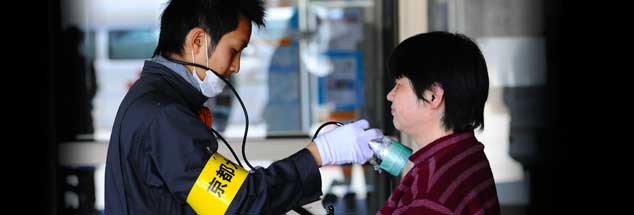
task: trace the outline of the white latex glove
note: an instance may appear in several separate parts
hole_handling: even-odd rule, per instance
[[[330,165],[335,165],[351,163],[363,164],[373,155],[373,151],[369,147],[369,141],[383,136],[382,132],[378,129],[368,129],[369,125],[368,121],[364,119],[341,126],[317,136],[314,141],[318,149],[323,166]]]

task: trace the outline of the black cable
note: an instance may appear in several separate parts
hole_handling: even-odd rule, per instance
[[[246,157],[245,147],[246,143],[247,133],[248,135],[249,120],[245,105],[244,104],[241,98],[235,89],[228,80],[221,76],[215,71],[205,66],[193,63],[178,60],[167,58],[166,59],[168,60],[179,64],[193,66],[201,68],[206,70],[213,71],[211,72],[226,83],[226,84],[232,91],[238,100],[243,110],[243,111],[245,118],[245,129],[243,137],[242,146],[242,152],[243,158],[245,162],[250,169],[254,169],[254,168],[250,163]]]
[[[246,152],[245,148],[246,144],[246,140],[249,126],[249,120],[245,105],[244,104],[242,100],[232,85],[226,80],[220,76],[218,74],[214,73],[224,81],[225,81],[232,91],[233,91],[241,106],[242,107],[245,118],[245,129],[243,137],[242,146],[242,152],[243,158],[245,162],[250,169],[255,169],[249,162],[246,156]]]
[[[325,123],[320,126],[316,131],[312,139],[313,140],[317,137],[321,129],[326,126],[332,124],[336,124],[338,126],[342,126],[343,124],[343,123],[335,121],[329,121]]]
[[[243,158],[245,162],[250,169],[254,169],[246,157],[246,150],[245,150],[247,134],[248,134],[249,120],[246,108],[241,98],[235,89],[230,82],[211,69],[201,65],[167,58],[169,60],[176,63],[198,67],[206,70],[210,70],[214,74],[226,83],[232,91],[238,100],[243,110],[245,118],[245,129],[243,137],[242,146],[242,152]],[[243,166],[232,148],[224,138],[216,131],[212,128],[211,130],[214,135],[223,141],[233,155],[236,160],[240,166]],[[343,125],[343,123],[334,121],[330,121],[323,124],[316,130],[313,140],[316,138],[322,128],[326,126],[326,125],[335,124],[339,126]],[[308,211],[301,207],[295,207],[293,210],[301,214],[310,214]],[[329,215],[332,211],[332,206],[329,211]]]
[[[227,146],[239,165],[242,167],[244,167],[243,166],[240,161],[238,157],[232,148],[229,144],[215,129],[211,128],[212,133],[218,138],[225,143],[226,147]]]
[[[309,211],[304,208],[300,206],[296,206],[298,207],[294,207],[292,210],[301,215],[311,215],[313,214],[309,212]]]

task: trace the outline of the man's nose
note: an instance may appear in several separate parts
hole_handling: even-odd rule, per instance
[[[235,56],[231,65],[230,70],[233,73],[238,73],[240,69],[240,55],[242,54],[238,53],[236,57]]]

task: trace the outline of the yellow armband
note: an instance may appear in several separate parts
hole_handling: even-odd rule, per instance
[[[187,202],[194,210],[198,214],[223,214],[225,213],[248,174],[247,171],[221,155],[215,152],[208,161],[191,189],[187,198]]]

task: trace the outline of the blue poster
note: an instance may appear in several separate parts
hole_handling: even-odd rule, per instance
[[[334,111],[354,111],[362,107],[364,102],[364,95],[363,91],[364,87],[364,74],[362,53],[355,51],[329,51],[324,54],[330,59],[333,66],[333,71],[326,76],[319,78],[318,82],[319,88],[319,104],[324,104],[326,103],[334,105]]]

